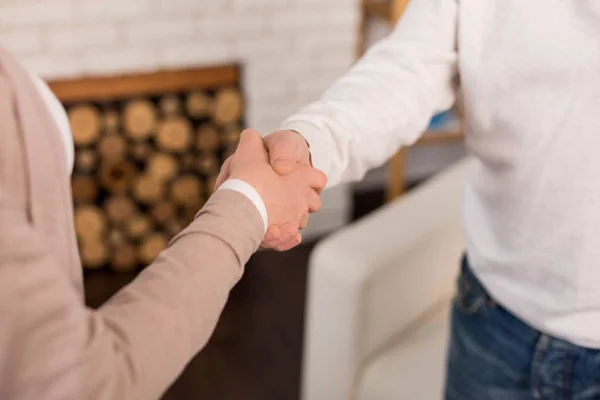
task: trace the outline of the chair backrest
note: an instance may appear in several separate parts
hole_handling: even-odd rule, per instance
[[[365,361],[391,338],[400,333],[443,298],[450,296],[460,256],[464,248],[461,232],[460,214],[465,174],[469,161],[463,160],[413,191],[357,222],[332,235],[320,244],[311,256],[306,324],[303,394],[303,400],[352,399],[356,375]]]

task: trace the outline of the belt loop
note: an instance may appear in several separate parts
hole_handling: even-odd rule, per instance
[[[550,338],[546,334],[541,334],[536,344],[532,360],[531,369],[531,381],[532,395],[533,399],[538,400],[542,400],[542,388],[543,384],[540,373],[541,371],[541,365],[546,355],[547,350],[550,342]]]

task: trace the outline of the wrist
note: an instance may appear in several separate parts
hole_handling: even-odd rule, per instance
[[[308,121],[290,119],[283,123],[281,129],[298,133],[303,138],[307,145],[309,150],[309,155],[311,166],[325,173],[328,179],[328,186],[338,183],[340,179],[339,172],[334,167],[333,161],[337,153],[335,141],[332,136],[326,131],[321,129],[316,125]]]
[[[308,160],[310,164],[311,167],[313,167],[312,156],[309,142],[307,140],[299,131],[292,129],[288,130],[298,135],[304,142],[305,143],[308,150]]]
[[[231,177],[224,182],[217,190],[231,190],[236,191],[244,195],[247,199],[251,201],[260,215],[264,226],[264,231],[266,232],[268,225],[268,214],[264,200],[260,194],[258,189],[253,186],[246,181],[242,179]]]

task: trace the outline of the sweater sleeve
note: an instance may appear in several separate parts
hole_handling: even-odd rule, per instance
[[[171,241],[167,249],[128,286],[124,288],[97,311],[86,308],[62,266],[58,265],[44,237],[28,224],[25,213],[4,207],[0,209],[0,316],[0,399],[72,399],[109,400],[118,399],[145,400],[159,398],[188,362],[206,343],[214,328],[231,288],[241,277],[244,264],[259,245],[264,230],[260,215],[249,199],[236,191],[224,190],[214,194],[190,225]]]
[[[457,60],[456,42],[457,30],[457,0],[415,0],[410,2],[404,15],[390,36],[373,46],[361,60],[345,75],[336,81],[319,100],[305,107],[282,123],[282,129],[290,129],[301,133],[309,143],[314,166],[327,174],[329,186],[345,181],[360,180],[368,170],[382,164],[401,147],[413,143],[427,127],[430,120],[436,113],[450,108],[455,100],[455,84]]]

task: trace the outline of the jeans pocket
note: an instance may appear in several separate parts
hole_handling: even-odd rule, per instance
[[[475,315],[488,307],[495,308],[496,304],[490,297],[485,289],[471,271],[465,258],[461,272],[457,280],[456,291],[454,302],[458,310],[467,315]]]
[[[455,299],[455,305],[463,314],[470,315],[474,315],[480,311],[486,302],[486,297],[485,293],[474,286],[472,281],[461,274],[457,281],[457,285]]]

